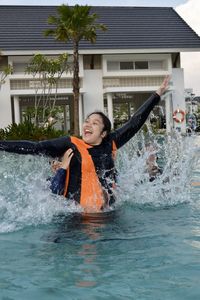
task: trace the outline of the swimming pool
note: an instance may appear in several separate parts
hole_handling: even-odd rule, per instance
[[[72,204],[64,203],[63,199],[52,195],[48,189],[46,179],[48,177],[49,167],[47,158],[0,153],[1,160],[0,177],[0,253],[1,260],[0,271],[0,299],[43,299],[149,299],[153,300],[168,299],[200,299],[200,187],[190,185],[191,181],[200,181],[200,153],[198,149],[198,138],[190,137],[168,142],[165,148],[165,154],[167,158],[163,175],[153,183],[149,183],[143,171],[144,161],[143,156],[136,159],[132,151],[135,146],[130,144],[120,153],[119,164],[121,175],[118,183],[121,187],[119,201],[115,211],[110,211],[101,216],[90,216],[84,217],[80,215],[79,208]],[[165,176],[169,178],[166,182]]]

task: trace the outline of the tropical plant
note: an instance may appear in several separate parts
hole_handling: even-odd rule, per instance
[[[74,107],[74,135],[79,136],[79,92],[80,88],[79,71],[79,44],[82,39],[86,40],[92,43],[96,43],[97,33],[97,29],[105,31],[106,27],[105,25],[96,23],[98,17],[96,13],[91,14],[91,6],[83,6],[75,5],[73,8],[63,4],[57,8],[58,16],[49,16],[48,21],[49,25],[55,25],[55,28],[52,28],[45,31],[45,36],[54,36],[56,40],[68,43],[67,42],[71,41],[73,45],[73,95],[74,99],[73,103]]]
[[[45,127],[47,128],[35,126],[34,124],[28,121],[26,121],[18,124],[14,123],[12,124],[3,129],[0,129],[0,139],[5,140],[34,140],[34,141],[50,139],[66,135],[66,132],[61,130],[57,130],[51,126]]]
[[[4,67],[2,71],[0,71],[0,88],[1,86],[1,85],[5,83],[5,81],[6,77],[12,73],[13,69],[11,65],[7,65],[9,66]]]
[[[55,110],[55,106],[57,98],[57,94],[58,84],[60,79],[64,72],[70,72],[70,65],[68,62],[68,54],[64,53],[55,58],[49,58],[41,54],[36,54],[30,61],[26,69],[27,73],[32,75],[34,79],[35,97],[33,114],[32,118],[35,125],[39,125],[38,124],[39,119],[45,124],[48,118],[54,114]]]

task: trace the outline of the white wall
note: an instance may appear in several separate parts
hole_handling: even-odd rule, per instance
[[[83,95],[83,107],[84,117],[85,117],[90,113],[96,110],[101,110],[102,112],[104,108],[103,99],[103,90],[102,75],[102,71],[100,70],[86,70],[84,71],[83,84],[83,89],[85,92]]]
[[[4,128],[8,126],[8,125],[12,123],[11,107],[10,90],[10,86],[8,78],[7,78],[5,83],[1,85],[0,94],[0,128]]]

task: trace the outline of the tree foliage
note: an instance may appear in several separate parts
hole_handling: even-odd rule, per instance
[[[73,47],[73,93],[74,103],[73,101],[74,109],[74,135],[79,136],[79,95],[80,91],[79,68],[79,44],[81,40],[86,40],[92,43],[96,43],[97,34],[97,30],[106,31],[106,26],[102,24],[97,24],[98,15],[94,13],[91,13],[91,6],[82,6],[76,5],[72,8],[64,4],[57,8],[58,16],[49,16],[48,23],[53,26],[44,32],[46,36],[53,36],[56,40],[68,43],[71,40]]]
[[[31,60],[28,65],[26,69],[26,73],[31,74],[34,79],[35,96],[34,103],[34,124],[38,125],[39,118],[45,125],[49,117],[50,117],[54,114],[55,110],[55,106],[57,98],[57,91],[59,82],[64,72],[70,72],[70,65],[68,61],[68,54],[64,53],[55,58],[50,58],[45,56],[41,54],[36,54]],[[41,115],[41,107],[42,109],[42,118]]]
[[[13,69],[11,65],[7,65],[9,66],[4,67],[2,71],[0,71],[0,88],[1,86],[1,85],[5,83],[5,80],[8,75],[12,74]]]
[[[66,132],[61,130],[57,130],[50,126],[43,128],[45,127],[39,127],[28,121],[25,121],[25,122],[17,124],[16,123],[9,125],[5,128],[4,129],[0,129],[0,139],[3,140],[31,140],[36,141],[50,139],[66,135]]]

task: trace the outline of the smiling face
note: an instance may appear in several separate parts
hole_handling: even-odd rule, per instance
[[[87,118],[83,124],[83,133],[82,135],[84,142],[92,146],[101,144],[102,140],[106,135],[107,131],[103,131],[104,127],[104,124],[102,118],[99,114],[94,114],[96,113],[92,114]]]

